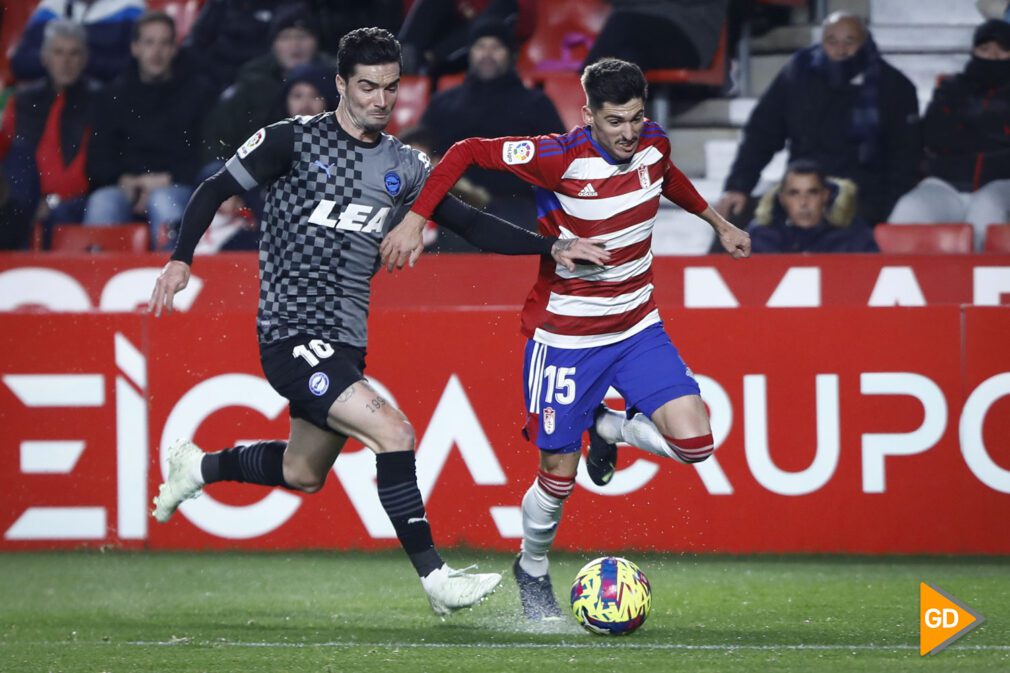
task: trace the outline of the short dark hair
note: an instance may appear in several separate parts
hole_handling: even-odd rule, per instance
[[[343,36],[340,40],[337,55],[337,67],[338,75],[347,82],[357,65],[376,65],[390,63],[395,63],[402,68],[400,44],[390,31],[377,27],[357,28]]]
[[[598,110],[606,103],[621,105],[635,98],[640,98],[644,101],[647,95],[647,83],[641,69],[635,64],[617,58],[605,58],[587,67],[582,75],[581,82],[587,96],[589,107]]]
[[[139,41],[142,28],[147,25],[154,23],[163,23],[169,28],[173,42],[176,40],[176,25],[174,19],[164,11],[146,11],[133,23],[131,34],[131,42]]]
[[[822,188],[828,187],[827,180],[827,176],[821,164],[814,160],[810,159],[798,159],[788,163],[783,183],[786,177],[791,174],[802,175],[816,175]]]

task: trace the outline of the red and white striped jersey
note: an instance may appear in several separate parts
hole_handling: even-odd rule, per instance
[[[548,257],[542,258],[538,279],[527,299],[522,314],[522,333],[536,341],[560,348],[585,348],[617,343],[661,321],[653,297],[651,237],[662,194],[691,213],[701,213],[709,206],[670,159],[670,142],[660,125],[646,120],[635,155],[625,163],[616,162],[592,138],[589,127],[578,127],[565,134],[489,139],[470,138],[456,143],[433,170],[412,209],[426,218],[469,166],[508,171],[535,186],[541,234],[550,236],[604,239],[612,258],[607,266],[583,265],[571,273]]]

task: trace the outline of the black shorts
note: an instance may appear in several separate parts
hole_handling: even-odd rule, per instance
[[[302,418],[323,429],[332,431],[327,422],[329,410],[339,395],[354,383],[364,379],[365,357],[364,349],[306,336],[298,336],[268,344],[260,344],[261,364],[268,381],[275,390],[289,401],[290,414],[291,418]]]

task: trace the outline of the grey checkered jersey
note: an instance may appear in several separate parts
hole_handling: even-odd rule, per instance
[[[250,138],[225,165],[227,169],[243,188],[266,187],[266,198],[260,241],[260,291],[258,326],[260,343],[270,343],[302,333],[361,348],[366,347],[371,278],[379,268],[379,246],[386,232],[402,218],[418,195],[431,167],[426,156],[384,133],[374,144],[358,141],[341,128],[333,111],[316,116],[293,118],[266,127]]]

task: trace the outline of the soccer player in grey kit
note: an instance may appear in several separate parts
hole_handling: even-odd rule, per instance
[[[268,382],[291,403],[289,441],[265,441],[206,454],[189,440],[179,440],[169,448],[169,473],[155,500],[154,518],[166,522],[184,500],[197,496],[205,485],[223,480],[284,487],[309,493],[319,491],[347,438],[354,437],[376,453],[378,495],[435,611],[441,615],[477,603],[495,589],[502,577],[496,573],[470,573],[448,567],[437,552],[415,476],[414,431],[406,417],[385,400],[363,376],[371,279],[379,267],[379,246],[386,233],[410,208],[431,169],[426,156],[383,132],[395,104],[400,76],[400,46],[388,31],[365,27],[345,35],[339,43],[337,85],[341,98],[336,111],[285,120],[257,131],[229,160],[223,169],[199,186],[185,210],[175,251],[156,282],[149,307],[156,315],[172,308],[174,295],[187,286],[194,248],[222,201],[261,185],[267,192],[261,235],[258,329],[262,366]],[[593,240],[544,238],[448,198],[435,211],[434,220],[453,229],[479,247],[504,254],[551,254],[559,263],[574,268],[575,260],[602,264],[610,256]]]

